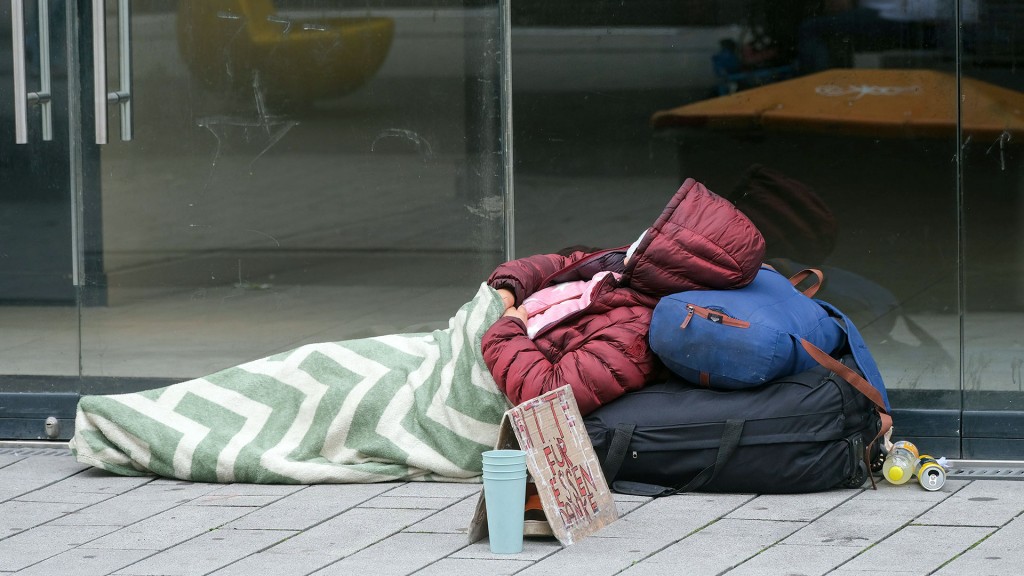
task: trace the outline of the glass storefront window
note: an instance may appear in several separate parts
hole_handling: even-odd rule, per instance
[[[778,205],[749,213],[767,237],[770,261],[787,272],[809,265],[824,269],[827,285],[819,295],[848,313],[863,331],[884,375],[896,412],[897,436],[916,438],[938,454],[1007,458],[1010,434],[1022,353],[1014,328],[1021,254],[1011,231],[1020,227],[1013,141],[1019,115],[1015,43],[1023,12],[1008,2],[966,1],[956,3],[752,1],[675,3],[648,1],[591,3],[580,17],[564,4],[518,3],[512,19],[518,253],[551,250],[576,243],[607,247],[629,243],[685,177],[693,177],[744,207],[744,196],[759,187],[772,190]],[[1002,438],[1001,444],[968,440],[973,423],[988,426],[978,434]],[[973,101],[981,95],[1008,99],[998,106]],[[1011,89],[1009,94],[989,94],[991,84]],[[970,410],[989,410],[976,419]]]
[[[496,152],[499,141],[482,143],[468,137],[499,117],[498,53],[477,50],[497,41],[500,21],[497,6],[377,5],[352,10],[330,2],[234,2],[150,2],[134,15],[134,81],[137,135],[130,143],[114,139],[99,149],[99,195],[88,200],[101,205],[103,272],[88,287],[105,292],[106,305],[83,309],[83,373],[88,375],[185,377],[290,348],[302,342],[411,331],[446,321],[502,256],[504,240],[500,171],[479,175],[471,163]],[[115,14],[108,14],[108,46],[116,42]],[[127,327],[148,326],[140,333]],[[117,53],[109,53],[113,70]]]
[[[986,91],[975,95],[974,106],[983,107],[991,124],[985,132],[968,134],[969,120],[964,115],[963,208],[963,263],[964,311],[963,342],[964,454],[971,457],[995,456],[1020,460],[1024,453],[1024,441],[1021,434],[1024,391],[1021,368],[1024,363],[1024,342],[1020,335],[1024,319],[1024,237],[1021,232],[1024,212],[1020,146],[1021,111],[1024,106],[1024,79],[1019,66],[1024,56],[1019,43],[1024,34],[1024,5],[1004,0],[979,0],[977,17],[964,21],[962,32],[962,81],[976,83]]]
[[[22,23],[13,22],[6,2],[0,23],[0,111],[1,237],[4,241],[0,300],[1,344],[17,361],[2,362],[0,393],[38,393],[37,409],[11,413],[12,402],[0,401],[0,438],[10,434],[6,424],[56,410],[51,397],[56,382],[67,395],[124,391],[195,377],[311,342],[440,328],[473,293],[506,253],[506,176],[502,129],[503,12],[498,2],[373,1],[351,6],[321,0],[141,0],[96,2],[49,0],[50,43],[39,36],[34,0]],[[27,63],[29,90],[38,91],[40,46],[49,47],[54,64],[54,137],[44,142],[38,133],[39,107],[28,102],[29,142],[15,144],[11,62]],[[26,34],[26,53],[10,51],[15,32]],[[42,434],[42,419],[27,435]]]
[[[1007,0],[921,1],[851,0],[645,0],[580,2],[376,0],[356,7],[318,0],[129,1],[130,16],[111,0],[102,9],[104,52],[94,52],[92,2],[26,2],[21,27],[11,24],[15,3],[0,5],[0,175],[2,179],[0,285],[0,343],[8,352],[1,394],[75,395],[131,389],[198,375],[305,343],[436,327],[502,259],[574,246],[609,247],[630,244],[685,178],[692,177],[741,206],[758,185],[779,201],[768,210],[747,210],[767,237],[770,262],[784,271],[819,266],[828,280],[820,296],[846,311],[862,330],[883,372],[896,413],[897,436],[917,439],[939,456],[1020,459],[1023,347],[1019,333],[1024,271],[1019,153],[1023,84],[1019,68],[1024,9]],[[107,93],[129,88],[131,107],[108,95],[106,144],[96,144],[93,54],[105,55]],[[42,93],[45,37],[49,40],[52,136],[44,140],[43,107],[26,96],[27,118],[17,121],[16,86]],[[118,22],[128,17],[132,44],[123,53]]]

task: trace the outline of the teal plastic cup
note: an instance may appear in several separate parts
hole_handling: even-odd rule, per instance
[[[525,451],[519,450],[501,449],[503,450],[496,450],[486,451],[482,453],[482,461],[485,465],[490,463],[497,464],[509,464],[517,462],[521,462],[525,463],[526,459],[526,455]]]
[[[484,471],[482,476],[486,479],[488,478],[497,480],[512,479],[517,479],[521,477],[526,477],[527,473],[523,470],[511,470],[507,471]]]
[[[513,463],[501,464],[487,463],[483,463],[482,468],[483,471],[503,471],[524,470],[526,466],[526,462],[517,462]]]
[[[484,472],[483,479],[485,504],[486,508],[490,550],[495,554],[516,554],[522,552],[526,485],[525,462],[520,472]]]
[[[527,473],[520,470],[509,470],[505,471],[485,471],[481,474],[486,477],[498,479],[512,479],[517,478],[522,475]]]
[[[482,458],[484,493],[491,553],[500,554],[519,554],[523,548],[523,531],[527,469],[525,452],[520,450],[495,450],[482,453]]]

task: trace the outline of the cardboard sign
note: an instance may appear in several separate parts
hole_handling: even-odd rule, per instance
[[[598,459],[585,429],[570,387],[564,386],[539,397],[525,402],[507,411],[502,421],[496,449],[511,448],[524,450],[527,455],[527,465],[530,477],[535,482],[549,523],[556,538],[564,545],[570,545],[616,520],[618,516],[612,494],[602,473]],[[486,536],[486,511],[482,492],[470,528],[470,542],[478,540]]]

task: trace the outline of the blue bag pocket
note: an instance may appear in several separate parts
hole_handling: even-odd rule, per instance
[[[780,377],[805,371],[818,363],[802,349],[801,338],[830,353],[846,341],[843,329],[820,304],[799,291],[783,276],[769,268],[763,268],[751,284],[740,289],[687,291],[665,297],[658,304],[653,315],[649,336],[651,348],[670,370],[686,380],[706,386],[727,389],[740,389],[760,385]]]

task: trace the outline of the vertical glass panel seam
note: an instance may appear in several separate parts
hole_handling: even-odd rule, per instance
[[[499,7],[501,14],[499,34],[502,42],[500,67],[501,135],[501,142],[504,171],[503,193],[504,199],[505,259],[513,259],[515,252],[515,224],[513,138],[512,70],[511,61],[512,55],[511,0],[499,0]]]
[[[68,107],[69,185],[71,220],[71,237],[72,279],[75,295],[76,317],[77,365],[78,377],[83,375],[82,344],[82,320],[83,288],[82,273],[84,262],[84,232],[82,226],[82,189],[83,181],[81,91],[80,75],[81,71],[81,60],[79,56],[79,15],[77,2],[70,1],[66,3],[65,25],[66,29],[66,66]]]
[[[960,455],[964,454],[963,418],[965,405],[966,361],[965,323],[966,303],[966,268],[964,260],[966,239],[965,224],[964,182],[965,148],[962,120],[962,82],[963,72],[962,65],[963,43],[962,30],[963,22],[961,5],[964,0],[955,0],[954,25],[954,67],[956,86],[956,172],[953,191],[956,195],[956,248],[958,327],[958,347],[959,359],[958,366],[960,401]]]

